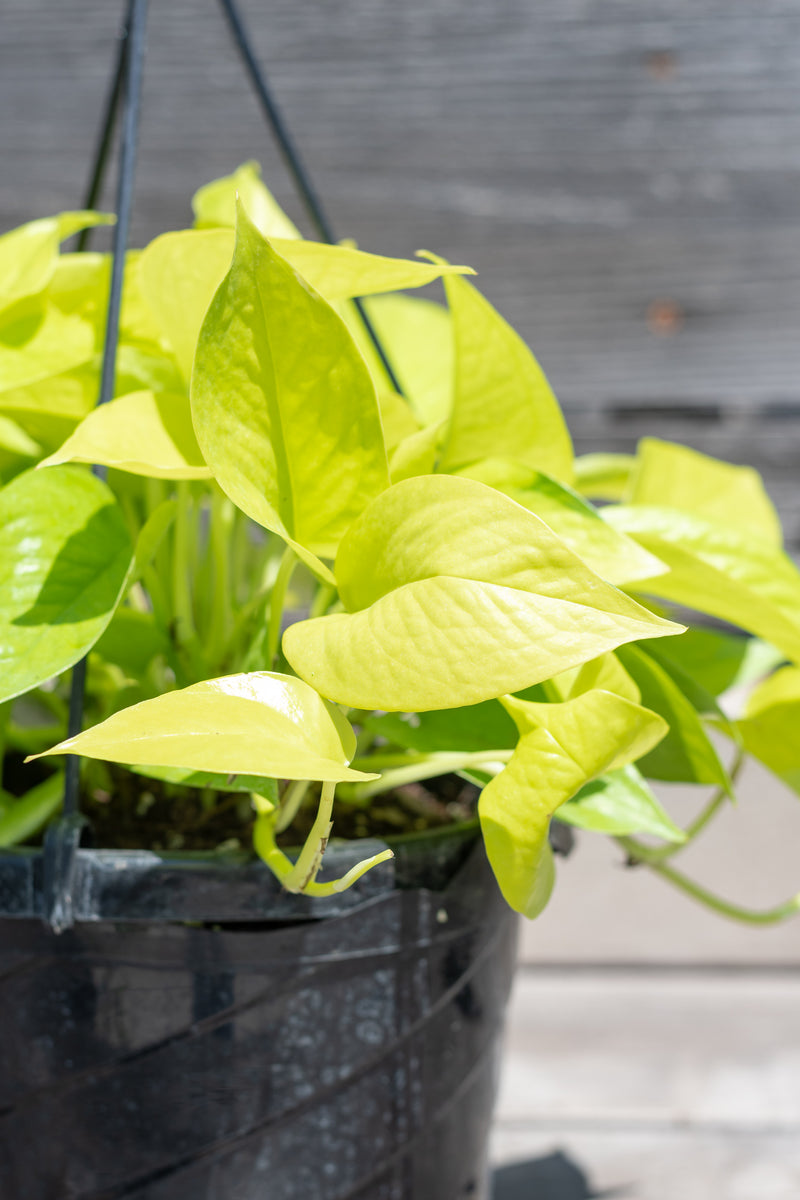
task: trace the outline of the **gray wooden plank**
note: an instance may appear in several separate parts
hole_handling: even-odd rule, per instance
[[[591,1131],[565,1123],[544,1127],[496,1128],[492,1143],[495,1165],[516,1163],[518,1188],[513,1194],[513,1200],[537,1196],[533,1188],[543,1161],[556,1153],[566,1159],[562,1173],[572,1180],[584,1176],[592,1190],[567,1192],[566,1196],[604,1196],[616,1200],[796,1200],[800,1192],[800,1141],[795,1132],[780,1134],[720,1131],[703,1129],[654,1131],[612,1127]]]
[[[643,972],[634,968],[576,974],[566,969],[530,967],[520,970],[512,997],[497,1118],[501,1125],[573,1123],[577,1126],[652,1128],[709,1126],[719,1130],[783,1133],[800,1129],[800,972],[719,972],[697,968],[667,973]]]
[[[717,973],[707,970],[649,974],[634,970],[576,975],[568,970],[527,968],[518,978],[512,1000],[492,1150],[495,1163],[534,1160],[559,1151],[584,1173],[594,1188],[635,1200],[794,1200],[800,1192],[800,1035],[797,1019],[800,973]]]
[[[242,1],[259,53],[270,70],[276,92],[341,231],[370,249],[407,254],[424,244],[479,268],[481,285],[535,348],[571,418],[579,449],[630,448],[643,430],[679,437],[735,461],[755,461],[773,482],[793,541],[800,539],[800,504],[794,482],[798,452],[800,265],[800,102],[800,5],[794,0],[510,0],[469,7],[455,0],[387,5],[379,0]],[[97,6],[89,0],[1,0],[0,83],[0,228],[78,202],[93,144],[121,2]],[[296,217],[299,211],[213,0],[174,0],[152,5],[134,235],[136,243],[188,220],[188,196],[198,184],[253,156],[263,160],[266,176]]]

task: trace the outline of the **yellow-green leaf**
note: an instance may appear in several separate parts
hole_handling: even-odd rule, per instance
[[[377,400],[369,373],[341,319],[270,246],[242,212],[232,268],[217,293],[203,325],[192,380],[192,418],[202,454],[224,492],[249,516],[284,539],[321,575],[326,572],[315,556],[332,557],[345,531],[371,498],[388,486],[388,471]]]
[[[140,267],[142,285],[145,297],[168,339],[186,379],[190,378],[192,363],[202,322],[214,295],[230,267],[234,249],[233,230],[220,228],[167,233],[157,238],[143,251]],[[331,303],[353,297],[422,286],[445,274],[472,273],[469,267],[438,265],[373,255],[348,247],[274,237],[270,242],[273,248],[302,278]]]
[[[576,489],[589,498],[617,501],[621,501],[625,496],[635,461],[634,456],[628,454],[595,452],[576,457],[574,461],[574,482]]]
[[[610,772],[586,784],[557,811],[559,820],[583,829],[611,835],[625,835],[635,833],[645,833],[679,844],[686,841],[686,833],[672,821],[637,768],[631,764]]]
[[[777,646],[791,660],[800,662],[800,574],[791,559],[765,538],[674,509],[634,505],[604,508],[603,515],[614,527],[635,538],[669,567],[669,571],[652,579],[637,582],[636,590],[682,604],[731,622]]]
[[[500,459],[488,459],[463,469],[460,473],[481,481],[504,493],[541,518],[594,571],[609,582],[621,587],[665,571],[666,567],[655,557],[638,544],[603,521],[598,511],[575,491],[550,476],[519,463]]]
[[[81,317],[65,314],[54,305],[46,304],[21,315],[18,308],[9,311],[0,325],[0,394],[16,389],[25,388],[84,363],[92,358],[96,346],[93,326]]]
[[[743,719],[736,723],[746,750],[762,762],[791,788],[800,794],[800,669],[792,666],[782,668],[756,688],[749,699]]]
[[[26,471],[0,491],[0,701],[17,696],[73,665],[92,647],[107,626],[123,594],[131,566],[133,549],[122,512],[107,486],[82,468],[64,466],[45,471]]]
[[[569,483],[572,478],[572,445],[561,411],[537,360],[519,336],[474,287],[458,276],[447,276],[445,285],[453,323],[454,351],[453,405],[439,469],[452,470],[489,457],[514,459]]]
[[[607,692],[596,689],[559,704],[531,703],[508,697],[502,701],[521,730],[518,746],[508,766],[485,787],[479,800],[479,814],[488,856],[506,900],[514,909],[532,918],[539,914],[550,892],[548,833],[551,816],[588,781],[603,773],[621,768],[650,750],[667,731],[666,722],[645,708]]]
[[[299,679],[272,672],[252,672],[205,681],[177,691],[166,693],[115,713],[104,722],[51,748],[46,754],[75,753],[82,756],[126,764],[189,769],[195,771],[292,779],[311,779],[325,781],[366,780],[378,777],[351,769],[348,765],[355,751],[354,733],[342,714]]]
[[[452,476],[423,476],[396,484],[371,504],[343,540],[336,562],[336,579],[344,605],[352,610],[291,625],[283,639],[284,652],[294,669],[327,697],[353,706],[398,711],[419,711],[467,705],[524,688],[632,639],[678,633],[684,628],[653,615],[592,573],[543,522],[508,498],[476,481]]]
[[[57,263],[59,243],[88,226],[113,223],[114,216],[88,211],[63,213],[31,222],[0,236],[0,309],[4,309],[24,298],[41,292],[49,282]]]
[[[626,499],[628,503],[680,509],[709,520],[747,530],[777,547],[782,546],[782,532],[779,518],[757,471],[748,466],[737,466],[708,456],[686,446],[646,437],[640,441]]]
[[[392,365],[412,409],[422,425],[436,424],[450,415],[453,365],[452,323],[448,310],[440,304],[416,296],[384,295],[369,298],[364,301],[364,306]],[[380,394],[390,386],[385,371],[354,307],[350,305],[342,307],[342,314],[370,368]]]
[[[669,726],[668,735],[638,765],[647,778],[704,784],[713,784],[731,793],[730,779],[693,705],[666,671],[644,651],[637,646],[623,646],[616,651],[620,661],[637,685],[644,705],[663,716]]]
[[[97,463],[139,475],[158,478],[191,479],[211,478],[211,474],[204,462],[193,431],[188,397],[184,394],[139,391],[118,398],[90,412],[60,448],[41,463],[42,467],[68,462]]]
[[[233,228],[236,223],[236,205],[238,196],[254,225],[267,237],[298,238],[302,236],[297,228],[282,210],[271,193],[262,182],[259,164],[253,160],[243,164],[232,174],[213,181],[200,188],[193,197],[192,204],[196,227],[201,229],[220,226]]]

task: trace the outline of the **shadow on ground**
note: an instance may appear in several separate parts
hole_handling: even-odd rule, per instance
[[[593,1190],[583,1171],[566,1155],[558,1151],[544,1157],[506,1165],[495,1169],[491,1200],[598,1200],[602,1197],[608,1200],[618,1197],[622,1200],[626,1189],[607,1190],[600,1192]]]

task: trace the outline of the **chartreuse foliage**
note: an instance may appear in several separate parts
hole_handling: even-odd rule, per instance
[[[391,853],[368,857],[339,881],[316,878],[339,804],[368,808],[380,794],[455,772],[483,787],[477,813],[491,864],[509,904],[532,917],[545,905],[555,880],[549,833],[553,819],[618,839],[626,854],[727,916],[765,923],[796,911],[798,899],[755,914],[710,894],[667,863],[727,802],[741,758],[749,752],[800,791],[796,729],[800,715],[800,575],[781,547],[780,523],[756,473],[650,438],[635,456],[594,454],[576,460],[556,398],[529,349],[464,275],[433,255],[407,261],[304,240],[250,163],[194,196],[195,228],[168,234],[128,256],[114,396],[95,412],[109,273],[107,255],[58,254],[58,242],[99,215],[69,214],[33,223],[0,239],[0,654],[0,740],[31,757],[72,752],[86,759],[86,790],[107,784],[106,761],[129,769],[168,796],[196,788],[206,814],[249,803],[255,849],[288,889],[320,896],[343,889]],[[18,797],[0,791],[0,844],[31,838],[58,807],[62,779],[55,774]],[[648,780],[712,786],[715,792],[685,831],[674,823]],[[66,738],[66,670],[89,650],[86,730]],[[405,394],[398,395],[351,301],[364,301]],[[685,627],[672,618],[672,603],[733,623],[735,632]],[[440,278],[449,306],[400,293]],[[756,684],[743,716],[725,713],[725,693]],[[294,856],[278,842],[299,827],[310,831]],[[108,484],[91,474],[89,463],[109,468]]]

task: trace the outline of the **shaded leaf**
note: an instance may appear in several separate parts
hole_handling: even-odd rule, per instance
[[[729,777],[693,705],[666,671],[638,646],[623,646],[616,651],[619,659],[638,687],[643,705],[663,716],[669,726],[669,732],[654,750],[638,763],[642,773],[649,778],[705,784],[714,784],[731,792]]]
[[[24,795],[15,799],[0,814],[0,847],[6,847],[20,844],[39,832],[61,808],[64,794],[64,772],[57,772],[31,789]]]
[[[587,830],[613,835],[624,835],[634,833],[646,833],[674,843],[682,843],[687,839],[684,831],[674,824],[637,768],[631,765],[614,770],[586,784],[558,810],[558,820]]]
[[[0,490],[0,700],[9,699],[24,692],[73,665],[94,645],[117,607],[126,586],[133,550],[121,510],[106,485],[81,468],[58,467],[43,471],[28,471]]]
[[[476,752],[494,750],[513,749],[518,739],[518,733],[513,721],[499,701],[492,700],[462,708],[406,714],[391,713],[373,714],[367,717],[363,724],[368,731],[404,748],[427,754],[448,751]]]

